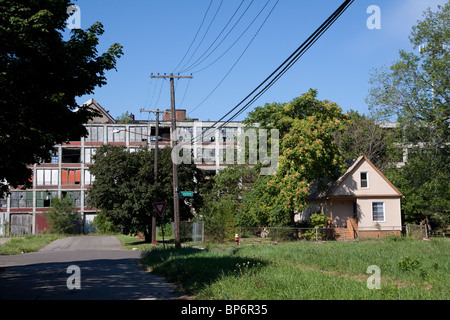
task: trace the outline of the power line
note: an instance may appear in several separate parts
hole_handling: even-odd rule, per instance
[[[219,38],[233,19],[234,17],[237,13],[244,2],[246,0],[242,0],[238,7],[235,11],[234,13],[222,30],[216,38],[200,57],[185,69],[179,72],[184,72],[193,68],[200,64],[212,54],[223,42],[239,22],[247,11],[248,9],[254,1],[254,0],[251,1],[251,2],[244,11],[244,12],[230,30],[224,37],[216,47],[202,60],[198,63],[197,63],[209,50]]]
[[[196,110],[199,107],[209,98],[222,83],[231,72],[240,60],[252,43],[266,22],[274,10],[277,5],[279,1],[279,0],[276,1],[276,2],[255,34],[244,50],[229,70],[222,79],[216,86],[206,97],[203,101],[189,112],[189,114]],[[264,6],[260,13],[264,10],[265,6]],[[268,4],[270,0],[266,3],[266,5]]]
[[[221,0],[221,1],[211,21],[206,30],[204,35],[197,47],[192,54],[188,61],[182,66],[183,71],[180,71],[180,73],[185,71],[184,69],[186,66],[191,60],[203,42],[210,29],[211,26],[215,20],[220,9],[223,3],[223,0]]]
[[[226,121],[216,128],[214,131],[218,130],[238,116],[244,111],[265,92],[298,61],[301,56],[312,46],[346,10],[355,0],[347,0],[336,9],[334,13],[306,40],[274,71],[261,83],[249,94],[226,114],[212,125],[212,128],[229,115],[241,105],[267,82],[270,80],[270,82],[263,88],[248,102],[232,116]],[[191,143],[196,139],[202,136],[200,135],[191,139]],[[271,80],[270,79],[275,75],[275,77]]]
[[[196,39],[201,29],[209,11],[213,2],[213,0],[211,0],[209,5],[205,13],[201,23],[196,33],[187,50],[183,57],[179,63],[176,67],[175,70],[178,69],[178,68],[186,57]]]

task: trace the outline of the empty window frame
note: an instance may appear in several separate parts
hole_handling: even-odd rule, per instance
[[[58,169],[37,169],[36,172],[36,183],[38,186],[51,185],[58,185],[59,177]]]
[[[52,199],[58,197],[58,192],[56,191],[40,191],[36,192],[36,207],[42,208],[43,207],[51,207]]]
[[[114,127],[108,127],[107,130],[108,138],[108,142],[125,142],[126,140],[126,128],[122,126],[116,126]]]
[[[61,172],[61,185],[79,185],[81,182],[81,170],[79,169],[62,169]]]
[[[360,187],[363,188],[368,188],[369,186],[368,176],[368,172],[360,172]]]
[[[202,141],[205,142],[214,142],[215,140],[215,133],[216,129],[214,128],[203,128],[202,131]]]
[[[87,131],[88,131],[88,135],[85,139],[85,141],[90,142],[103,142],[104,140],[104,130],[103,126],[90,126],[86,127]]]
[[[72,202],[75,207],[80,207],[81,205],[81,192],[79,191],[62,191],[61,196],[64,197],[68,197]]]
[[[146,126],[135,126],[129,128],[130,138],[130,142],[137,142],[148,141],[149,137],[148,131],[148,127]]]
[[[385,206],[384,202],[373,202],[372,205],[372,212],[373,222],[384,222],[385,220]]]
[[[224,127],[226,128],[222,128],[221,133],[222,140],[224,143],[227,142],[236,142],[237,128],[231,127]]]
[[[81,148],[62,148],[62,163],[66,163],[64,164],[71,163],[81,163]]]
[[[192,140],[193,136],[193,127],[181,127],[177,128],[177,137],[179,142],[189,142]]]

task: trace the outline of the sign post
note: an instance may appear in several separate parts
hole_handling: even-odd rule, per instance
[[[160,222],[161,227],[163,242],[163,246],[165,250],[164,233],[164,227],[162,223],[162,217],[164,210],[166,206],[166,202],[154,202],[156,203],[152,203],[153,207],[160,217],[161,224]]]

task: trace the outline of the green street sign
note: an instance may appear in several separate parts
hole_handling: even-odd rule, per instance
[[[181,191],[180,194],[180,196],[187,197],[193,197],[193,191]]]

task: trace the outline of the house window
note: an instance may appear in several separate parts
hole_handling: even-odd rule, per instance
[[[373,202],[372,205],[373,218],[373,222],[384,222],[385,220],[385,213],[384,202]]]
[[[361,188],[368,188],[368,172],[360,172],[360,184]]]

